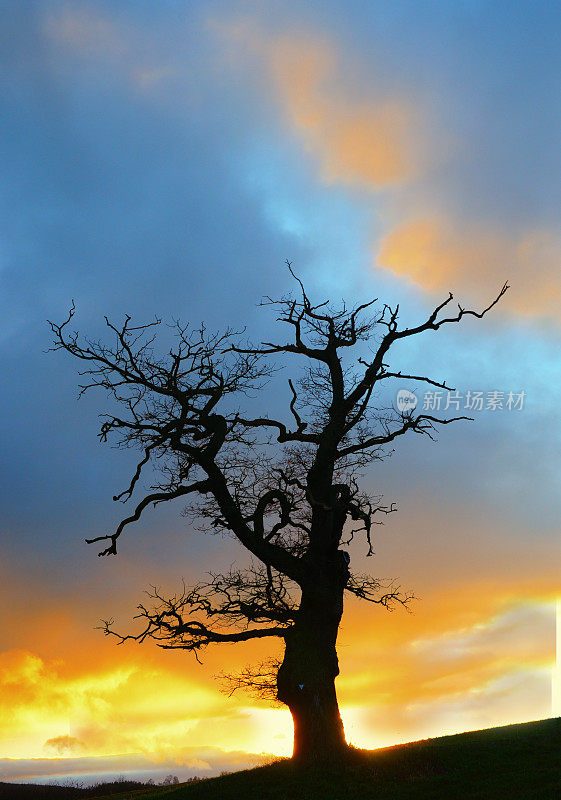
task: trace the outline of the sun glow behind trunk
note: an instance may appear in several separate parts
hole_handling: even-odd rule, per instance
[[[557,717],[561,716],[561,597],[556,600],[556,630],[555,653],[555,659],[552,677],[552,693],[551,712],[553,717]]]

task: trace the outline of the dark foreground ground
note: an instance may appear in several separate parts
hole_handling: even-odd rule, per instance
[[[187,784],[128,791],[95,796],[117,800],[367,800],[494,800],[561,800],[561,718],[541,721],[443,737],[374,751],[354,751],[348,763],[323,769],[299,769],[286,760],[263,767]],[[41,787],[0,784],[0,800],[60,800],[93,797],[87,790],[54,789],[48,794],[40,795]]]

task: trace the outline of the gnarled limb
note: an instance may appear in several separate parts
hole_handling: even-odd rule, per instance
[[[145,622],[144,628],[136,634],[119,634],[113,628],[113,620],[104,622],[103,629],[106,634],[116,637],[120,643],[131,640],[142,642],[149,638],[164,649],[183,649],[195,652],[212,643],[240,642],[272,636],[283,637],[291,628],[297,613],[297,603],[282,575],[253,567],[243,572],[232,570],[225,574],[211,573],[209,581],[187,589],[184,584],[182,593],[166,598],[155,586],[147,593],[153,604],[150,609],[143,603],[138,606],[139,613],[134,617]]]
[[[431,415],[422,414],[415,417],[411,416],[402,416],[402,423],[400,427],[381,435],[375,435],[358,441],[352,445],[342,449],[337,452],[337,458],[343,458],[349,455],[375,447],[379,447],[389,443],[411,430],[417,433],[426,435],[432,439],[431,431],[435,430],[435,425],[438,424],[444,425],[459,421],[473,421],[473,419],[465,416],[460,416],[447,419],[438,418]]]
[[[139,520],[145,508],[151,504],[155,506],[160,503],[176,499],[183,496],[196,492],[204,493],[210,490],[209,483],[203,480],[194,483],[188,486],[181,486],[174,491],[164,492],[154,492],[144,497],[137,506],[133,514],[120,522],[116,530],[113,534],[105,535],[84,540],[89,544],[94,543],[99,541],[110,540],[111,545],[97,555],[102,556],[110,554],[116,555],[117,551],[116,545],[119,537],[126,526],[131,523]]]

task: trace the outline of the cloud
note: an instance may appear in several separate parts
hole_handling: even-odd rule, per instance
[[[340,66],[329,46],[310,41],[282,38],[272,43],[270,57],[270,68],[288,121],[302,137],[308,150],[317,156],[320,162],[323,180],[327,183],[342,183],[377,188],[394,184],[409,176],[412,170],[410,155],[406,145],[411,113],[403,101],[368,98],[353,101]]]
[[[412,219],[396,225],[380,242],[375,264],[411,281],[423,289],[432,292],[462,291],[484,302],[489,300],[507,278],[511,284],[511,289],[501,307],[522,316],[532,317],[539,316],[558,319],[561,295],[559,280],[559,265],[561,261],[561,238],[545,228],[523,231],[506,231],[492,225],[454,222],[441,216]]]
[[[58,61],[62,55],[74,59],[74,64],[88,64],[109,69],[113,77],[118,76],[136,89],[148,93],[161,87],[177,76],[179,64],[170,62],[170,52],[155,45],[137,20],[129,19],[129,24],[124,24],[118,15],[104,13],[91,4],[65,5],[45,15],[42,28],[45,41],[52,47]],[[183,83],[183,102],[187,100],[188,86]],[[188,72],[183,64],[183,76]]]
[[[340,184],[375,190],[395,185],[411,177],[417,169],[410,135],[414,126],[412,106],[405,98],[376,93],[375,81],[369,81],[370,93],[357,92],[357,83],[347,71],[336,51],[333,41],[326,37],[299,32],[292,34],[278,34],[268,33],[251,20],[241,20],[231,24],[214,21],[211,28],[234,46],[234,59],[238,66],[252,59],[264,69],[285,123],[302,141],[305,148],[318,162],[322,181],[326,184]]]
[[[72,749],[80,742],[85,755],[138,751],[158,752],[158,747],[175,746],[196,723],[214,717],[220,705],[219,695],[185,678],[152,665],[135,663],[115,663],[111,666],[74,666],[62,660],[44,660],[36,654],[25,651],[10,651],[0,654],[0,698],[7,713],[0,725],[0,746],[2,754],[14,757],[33,755],[42,750],[41,740],[47,747],[58,751]],[[70,727],[68,734],[60,734],[61,729]]]
[[[85,744],[75,737],[72,737],[68,735],[63,735],[51,738],[46,741],[43,746],[46,751],[51,751],[53,755],[61,756],[68,753],[71,753],[85,749]]]
[[[384,746],[390,738],[396,743],[528,721],[550,716],[550,694],[551,672],[548,667],[542,668],[532,666],[514,670],[486,683],[472,687],[470,691],[460,694],[449,694],[427,700],[416,699],[406,705],[401,702],[358,707],[353,710],[353,718],[347,731],[352,737],[363,730],[362,741],[366,747]]]
[[[155,761],[175,761],[182,764],[193,757],[193,752],[185,748],[196,742],[199,749],[217,744],[224,749],[286,754],[291,744],[291,724],[289,711],[257,706],[247,707],[247,698],[239,697],[226,700],[210,677],[218,668],[209,657],[204,672],[193,659],[173,658],[173,654],[165,653],[161,665],[150,647],[140,653],[113,648],[112,664],[84,663],[69,650],[65,659],[48,660],[28,651],[16,650],[0,654],[0,703],[4,711],[0,725],[0,756],[15,758],[33,757],[47,751],[57,755],[99,756],[133,752],[144,753]],[[215,652],[215,661],[225,655]],[[238,659],[244,659],[244,652],[236,654]],[[210,679],[210,686],[202,682]],[[282,740],[274,737],[282,733]]]
[[[117,26],[115,22],[90,6],[83,4],[77,4],[64,7],[46,17],[44,23],[44,30],[46,35],[59,46],[66,47],[76,52],[89,56],[100,56],[114,58],[121,58],[129,49],[129,42],[122,29]]]
[[[529,599],[524,602],[486,595],[487,609],[482,602],[478,613],[468,606],[464,610],[472,616],[468,623],[458,628],[457,600],[444,593],[437,603],[433,597],[429,608],[419,609],[413,624],[410,618],[378,618],[375,624],[367,622],[363,614],[357,614],[353,621],[353,633],[341,639],[341,675],[338,680],[338,692],[349,722],[348,732],[354,743],[368,747],[532,719],[550,715],[554,622],[553,603]],[[345,639],[354,645],[345,648]],[[360,630],[362,645],[356,640]]]
[[[216,747],[186,747],[179,758],[157,761],[144,754],[136,753],[114,756],[17,759],[0,759],[0,781],[53,782],[81,779],[88,783],[114,779],[118,776],[134,779],[145,780],[151,778],[156,782],[160,781],[168,774],[177,774],[181,781],[193,776],[210,777],[225,771],[233,771],[257,766],[264,761],[261,756],[239,751],[229,751]]]

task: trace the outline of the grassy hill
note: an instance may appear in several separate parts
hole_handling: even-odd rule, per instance
[[[331,765],[328,770],[298,769],[286,759],[267,766],[192,783],[110,795],[112,800],[245,800],[380,800],[506,800],[561,800],[561,718],[540,721],[449,736],[373,751],[355,750],[348,764],[341,766]]]

